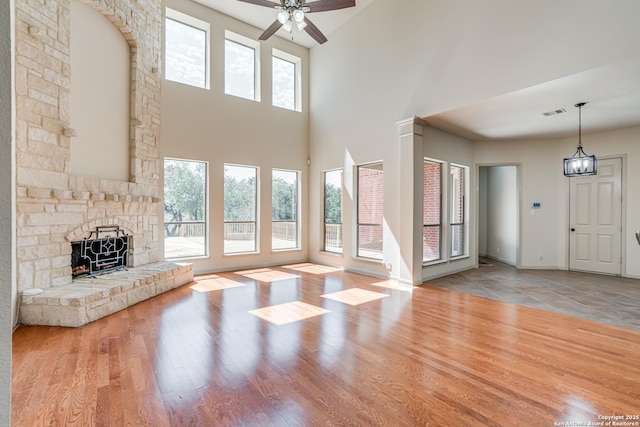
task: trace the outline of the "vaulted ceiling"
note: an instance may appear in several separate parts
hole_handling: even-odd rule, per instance
[[[473,140],[498,139],[530,139],[562,137],[577,134],[578,112],[574,105],[579,102],[587,102],[582,115],[583,132],[587,133],[640,125],[640,51],[635,56],[613,63],[606,63],[601,66],[496,97],[424,117],[433,126]],[[261,29],[267,28],[275,19],[277,11],[235,0],[195,0],[199,3]],[[340,27],[349,24],[349,20],[376,0],[356,0],[356,7],[329,12],[315,13],[311,16],[313,21],[331,41],[331,34]],[[295,30],[290,34],[281,29],[276,35],[312,49],[322,49],[306,33]],[[552,110],[565,110],[560,114],[545,116],[549,109],[549,105],[553,105]],[[440,8],[447,5],[439,4]]]
[[[223,13],[236,19],[247,23],[260,29],[265,29],[274,22],[276,18],[277,10],[251,4],[235,0],[195,0],[196,2]],[[327,36],[344,24],[352,17],[370,4],[374,0],[356,0],[356,6],[349,8],[326,12],[321,12],[310,14],[309,17],[320,30]],[[276,35],[303,46],[310,48],[318,44],[304,32],[297,31],[294,27],[291,33],[287,32],[283,29],[279,30]],[[280,3],[275,0],[274,6]],[[313,0],[310,0],[306,2],[311,4]]]

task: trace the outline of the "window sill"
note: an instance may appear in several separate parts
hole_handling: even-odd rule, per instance
[[[292,252],[297,251],[302,251],[302,248],[301,248],[297,247],[299,248],[294,248],[276,249],[272,249],[272,253]]]
[[[339,257],[344,257],[344,254],[340,252],[334,252],[321,250],[318,252],[322,255],[332,256]]]
[[[237,99],[241,99],[258,103],[262,102],[260,100],[260,99],[244,97],[244,96],[234,94],[225,92],[225,95],[233,97]]]
[[[195,260],[210,259],[209,255],[196,255],[194,256],[177,257],[169,258],[164,257],[165,261],[177,262],[184,261]]]
[[[254,251],[252,252],[247,252],[229,253],[223,253],[223,257],[230,257],[246,255],[256,255],[261,253],[258,251]]]
[[[437,260],[430,261],[426,262],[423,262],[422,266],[425,267],[429,267],[438,265],[445,264],[449,262],[449,260],[439,259]]]
[[[384,265],[384,261],[382,260],[377,259],[373,258],[368,258],[359,256],[355,256],[354,259],[362,261],[366,261],[371,263]]]
[[[447,259],[442,259],[434,261],[430,261],[422,264],[422,267],[425,268],[444,264],[451,263],[468,259],[471,257],[468,255],[462,255],[460,256],[454,257]]]

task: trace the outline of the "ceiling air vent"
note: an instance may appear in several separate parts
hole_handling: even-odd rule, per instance
[[[547,112],[543,113],[544,116],[551,116],[564,113],[567,111],[563,108],[555,110],[554,110]]]

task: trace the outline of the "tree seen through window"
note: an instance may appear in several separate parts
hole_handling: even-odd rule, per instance
[[[207,167],[206,162],[170,159],[164,159],[164,218],[165,258],[180,258],[206,255],[206,247],[205,243],[206,233],[206,189]]]
[[[272,172],[272,249],[280,250],[285,249],[294,249],[299,247],[298,230],[298,189],[299,173],[295,171],[280,170],[274,169]]]

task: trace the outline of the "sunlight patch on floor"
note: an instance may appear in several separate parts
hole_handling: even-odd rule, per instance
[[[307,273],[314,274],[325,274],[344,270],[340,267],[333,267],[311,263],[299,263],[301,264],[288,265],[282,266],[285,268]]]
[[[269,283],[277,281],[300,278],[300,276],[267,268],[260,268],[262,269],[257,269],[235,272],[238,274],[261,282],[265,282]]]
[[[316,306],[298,301],[266,307],[249,311],[252,314],[264,320],[277,325],[283,325],[329,313],[330,311]]]
[[[334,300],[346,304],[354,306],[380,299],[387,297],[390,295],[357,288],[353,288],[333,293],[321,295],[321,297]]]
[[[237,287],[246,286],[246,284],[226,278],[221,277],[213,275],[214,276],[199,277],[196,279],[195,284],[191,286],[191,290],[192,289],[199,292],[208,292],[233,288]]]

